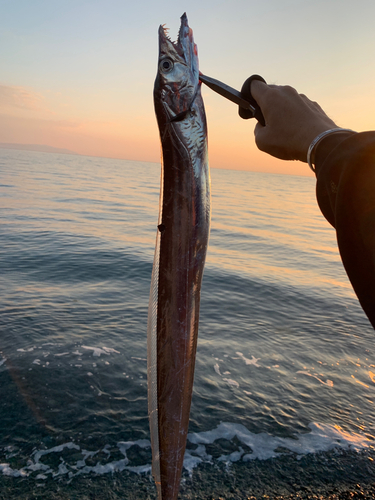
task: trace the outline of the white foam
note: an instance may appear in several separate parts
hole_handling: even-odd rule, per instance
[[[6,358],[3,358],[0,362],[0,367],[2,365],[6,362]]]
[[[245,361],[246,365],[253,365],[257,367],[260,367],[259,363],[258,365],[257,362],[262,358],[256,358],[253,356],[252,355],[252,359],[249,359],[244,356],[243,353],[239,352],[236,352],[237,355],[242,359]]]
[[[99,462],[93,466],[88,466],[86,465],[80,469],[77,473],[72,475],[90,474],[89,473],[93,472],[97,474],[104,474],[116,472],[116,471],[120,472],[126,469],[128,469],[127,465],[129,461],[126,457],[125,459],[115,461],[104,464],[102,464]]]
[[[126,467],[126,469],[132,472],[140,474],[144,473],[148,473],[151,474],[152,468],[151,464],[147,465],[141,466],[130,466]]]
[[[87,466],[84,461],[90,456],[97,454],[99,450],[95,452],[87,452],[87,450],[83,450],[84,458],[83,460],[79,461],[80,470],[74,475],[87,474],[91,472],[98,474],[112,473],[118,471],[128,470],[139,474],[144,473],[151,473],[151,464],[147,464],[139,466],[128,466],[129,460],[126,453],[132,446],[137,445],[142,448],[149,448],[151,445],[149,440],[138,440],[136,441],[120,442],[116,444],[124,458],[119,460],[110,462],[103,464],[99,462],[93,466]],[[111,455],[108,449],[108,444],[101,450],[109,456]]]
[[[0,464],[0,472],[4,473],[3,474],[3,475],[17,477],[21,476],[25,476],[28,474],[24,473],[23,474],[22,468],[20,471],[12,469],[7,463],[4,463]]]
[[[52,453],[55,453],[60,452],[67,448],[67,449],[71,449],[80,450],[79,446],[72,442],[68,442],[46,450],[42,450],[36,451],[33,454],[35,463],[39,463],[40,458],[45,455]]]
[[[108,355],[111,353],[120,353],[120,352],[112,348],[108,348],[104,346],[101,347],[103,348],[87,346],[82,345],[81,347],[84,349],[93,351],[93,356],[100,357],[102,353],[103,354]]]
[[[244,461],[255,459],[263,460],[279,456],[284,453],[276,451],[277,448],[282,447],[300,455],[331,450],[336,447],[358,451],[369,448],[374,448],[374,442],[362,435],[353,433],[353,435],[343,430],[338,426],[314,423],[309,424],[311,432],[303,434],[295,435],[296,439],[273,436],[266,433],[261,433],[255,434],[250,432],[242,424],[226,423],[222,423],[215,429],[210,431],[188,435],[189,442],[196,444],[211,444],[216,440],[221,438],[231,440],[235,437],[243,444],[251,448],[253,452],[243,456]]]
[[[212,456],[207,454],[205,446],[199,444],[196,449],[192,450],[186,449],[184,457],[183,467],[188,471],[190,476],[192,476],[193,469],[199,464],[203,462],[208,463],[212,463]]]
[[[102,346],[102,348],[105,352],[110,353],[116,353],[120,354],[120,351],[118,351],[112,348],[107,348],[109,347]]]
[[[224,462],[227,466],[228,468],[231,463],[233,463],[239,461],[244,454],[245,453],[241,446],[238,451],[235,451],[228,455],[221,455],[218,459],[218,461]]]
[[[219,462],[224,463],[229,468],[231,464],[241,460],[245,462],[254,459],[265,460],[283,455],[288,452],[279,451],[279,448],[288,450],[296,460],[300,459],[303,455],[331,450],[335,448],[357,451],[369,449],[375,449],[375,442],[360,434],[346,432],[338,426],[314,423],[309,424],[310,432],[302,434],[295,434],[293,438],[278,437],[265,433],[251,433],[243,424],[233,423],[221,423],[214,429],[204,432],[188,434],[189,445],[196,445],[195,450],[188,446],[184,459],[184,467],[191,475],[195,467],[202,463],[214,464]],[[0,463],[0,473],[7,476],[22,477],[37,473],[36,478],[41,481],[49,477],[58,478],[65,476],[70,479],[74,476],[93,473],[98,474],[104,474],[126,470],[139,474],[151,474],[151,463],[146,463],[136,466],[132,466],[126,452],[135,445],[143,449],[150,448],[150,440],[122,441],[117,443],[117,447],[124,458],[110,461],[111,454],[109,444],[101,449],[92,451],[81,449],[79,445],[73,442],[69,442],[44,450],[35,450],[24,467],[18,470],[11,467],[9,463]],[[220,438],[232,441],[232,445],[237,447],[232,453],[221,455],[216,461],[207,452],[206,446],[213,443]],[[58,466],[48,466],[40,460],[45,456],[54,453],[59,455],[66,449],[75,451],[71,462],[66,458],[61,457]],[[108,462],[103,461],[103,455],[99,456],[97,463],[93,465],[86,465],[86,459],[94,457],[100,453],[107,455]],[[244,450],[244,446],[249,447],[252,452],[247,454]]]
[[[222,379],[226,382],[227,382],[228,385],[234,387],[238,388],[239,387],[239,383],[236,381],[232,379],[224,378]]]
[[[109,445],[106,445],[102,450],[88,451],[80,448],[77,444],[70,442],[45,450],[38,450],[34,451],[26,466],[19,470],[13,469],[7,464],[0,464],[0,471],[5,475],[16,477],[21,476],[28,476],[34,472],[40,472],[35,478],[42,480],[47,478],[49,474],[54,478],[66,475],[70,478],[78,475],[91,473],[102,474],[111,473],[117,471],[129,470],[138,473],[151,473],[151,464],[147,464],[138,466],[128,466],[129,460],[127,456],[126,451],[133,446],[137,445],[142,448],[151,447],[150,440],[137,440],[139,441],[119,442],[117,446],[125,458],[103,464],[99,460],[96,465],[90,466],[86,465],[87,458],[95,456],[101,451],[110,456]],[[73,464],[69,464],[61,457],[56,471],[49,466],[39,461],[44,456],[53,453],[60,453],[65,449],[77,450],[81,452],[82,458],[78,460]]]
[[[220,376],[221,376],[220,367],[219,369],[219,365],[217,362],[214,366],[214,369],[216,373]]]

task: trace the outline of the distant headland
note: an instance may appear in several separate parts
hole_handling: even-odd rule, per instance
[[[67,149],[54,147],[45,145],[31,144],[7,143],[0,143],[0,148],[7,149],[14,149],[19,150],[34,151],[52,153],[57,153],[70,154],[77,155],[78,153]]]

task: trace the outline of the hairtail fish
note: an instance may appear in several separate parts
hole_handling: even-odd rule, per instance
[[[210,221],[210,179],[207,148],[207,126],[199,79],[199,72],[197,50],[185,13],[182,18],[177,42],[172,42],[162,25],[159,29],[159,50],[158,69],[154,89],[154,103],[162,147],[162,169],[158,227],[151,285],[148,319],[148,398],[150,429],[152,449],[152,467],[159,500],[172,500],[177,499],[186,444],[193,384],[198,328],[201,284],[208,242]]]

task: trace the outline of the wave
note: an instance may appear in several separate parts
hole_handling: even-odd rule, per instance
[[[277,458],[286,454],[294,456],[296,460],[300,460],[302,456],[335,450],[348,450],[359,452],[366,450],[374,450],[374,441],[361,434],[347,432],[338,426],[319,423],[309,423],[310,432],[295,434],[294,438],[274,436],[266,433],[253,433],[240,423],[221,423],[213,430],[189,434],[187,448],[184,460],[184,468],[191,476],[194,468],[203,463],[214,466],[222,462],[228,467],[237,461],[264,460]],[[66,478],[70,479],[76,476],[93,473],[100,475],[127,470],[138,474],[151,473],[151,461],[139,465],[139,451],[148,450],[151,457],[150,442],[147,438],[133,441],[119,441],[115,447],[107,445],[100,449],[89,451],[75,442],[68,442],[46,449],[37,449],[26,459],[27,464],[19,468],[12,466],[12,461],[19,462],[20,456],[9,447],[7,457],[11,460],[0,464],[0,470],[4,476],[25,477],[32,476],[39,480],[45,480],[48,476],[54,479]],[[207,446],[224,439],[231,442],[234,451],[228,454],[223,453],[215,458],[207,451]],[[130,451],[133,458],[129,459]],[[137,465],[131,461],[138,461]],[[120,454],[121,458],[114,456]]]

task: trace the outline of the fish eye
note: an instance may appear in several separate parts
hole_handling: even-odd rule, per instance
[[[165,59],[164,59],[160,62],[159,67],[160,71],[164,73],[168,73],[173,70],[174,65],[173,61],[171,59],[167,58]]]

